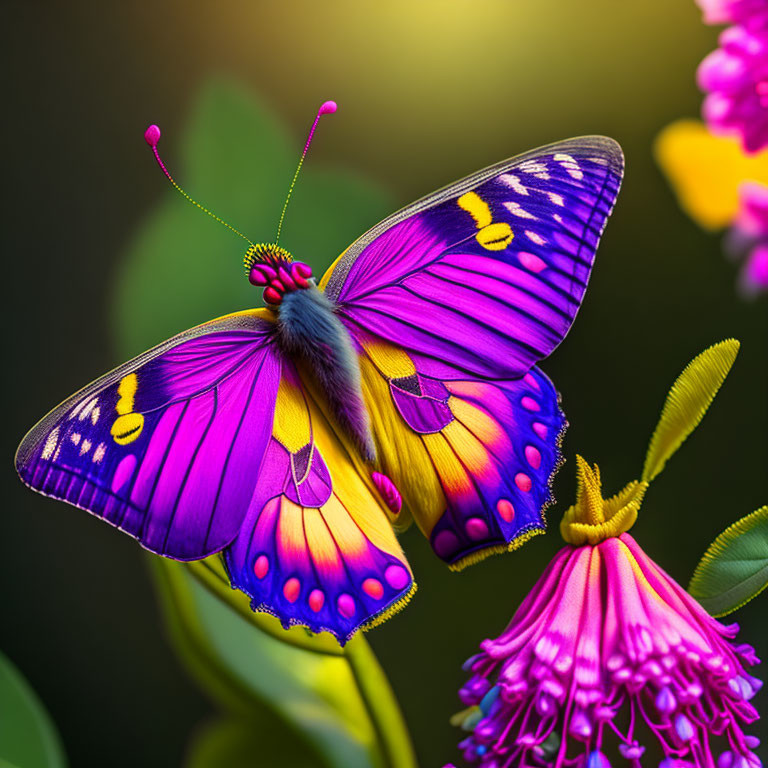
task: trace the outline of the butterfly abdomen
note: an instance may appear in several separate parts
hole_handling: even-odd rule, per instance
[[[313,287],[286,293],[281,302],[278,315],[278,339],[284,351],[306,363],[314,375],[340,425],[359,447],[365,459],[371,461],[375,460],[375,450],[370,430],[368,414],[362,396],[359,367],[349,334],[334,312],[332,304],[319,290]]]

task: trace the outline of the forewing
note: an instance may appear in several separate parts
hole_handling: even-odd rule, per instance
[[[512,379],[522,376],[534,363],[550,354],[568,332],[584,295],[601,233],[617,197],[623,171],[622,149],[611,139],[592,136],[561,142],[497,164],[419,201],[377,225],[342,254],[320,284],[337,304],[337,311],[351,329],[361,329],[399,346],[418,359],[431,375],[455,378],[466,376]]]
[[[359,474],[348,448],[337,436],[303,384],[293,363],[284,359],[272,433],[253,498],[237,538],[226,551],[226,561],[232,584],[251,596],[254,610],[270,612],[286,625],[301,624],[316,632],[329,630],[343,643],[359,628],[381,622],[408,599],[415,588],[411,572],[385,513],[385,506],[369,479]]]
[[[553,385],[536,366],[517,381],[442,380],[426,374],[405,351],[369,336],[358,338],[363,389],[376,441],[379,467],[398,487],[404,502],[403,525],[410,512],[440,558],[457,570],[495,551],[513,549],[546,527],[542,512],[551,500],[550,483],[560,460],[560,442],[565,423]]]
[[[187,331],[109,373],[58,406],[30,431],[17,451],[16,468],[23,481],[34,490],[85,509],[137,538],[145,548],[180,561],[202,558],[223,548],[235,537],[248,507],[270,433],[279,377],[279,364],[273,340],[274,326],[266,309],[225,317]]]

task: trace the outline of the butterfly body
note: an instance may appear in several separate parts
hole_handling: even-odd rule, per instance
[[[285,353],[303,361],[315,379],[339,425],[353,441],[366,461],[373,462],[376,455],[367,412],[362,396],[359,363],[349,332],[335,314],[332,303],[312,284],[308,288],[286,293],[277,311],[278,342]]]
[[[543,510],[551,500],[550,482],[560,462],[560,441],[565,425],[557,391],[538,365],[565,337],[582,301],[601,233],[618,194],[623,168],[621,149],[610,138],[584,137],[544,147],[484,169],[393,214],[353,243],[315,286],[311,270],[275,244],[252,245],[245,259],[250,283],[263,288],[266,307],[226,316],[186,331],[108,373],[55,408],[26,435],[16,455],[16,468],[22,480],[34,490],[87,510],[138,539],[149,551],[178,560],[200,559],[222,552],[232,584],[249,596],[253,609],[273,613],[283,622],[331,632],[342,642],[362,627],[375,625],[403,605],[415,589],[414,578],[394,532],[415,521],[439,558],[456,570],[493,552],[511,550],[544,529]],[[154,150],[158,134],[147,133]]]

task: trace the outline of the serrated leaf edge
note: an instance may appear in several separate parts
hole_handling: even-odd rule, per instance
[[[764,521],[768,523],[768,504],[758,509],[754,512],[738,520],[718,535],[705,552],[695,569],[688,586],[688,591],[696,600],[707,599],[702,595],[696,595],[696,583],[703,578],[706,571],[727,549],[732,542],[741,535],[750,531],[758,524]],[[726,616],[742,607],[759,595],[768,587],[768,578],[763,586],[751,595],[733,607],[725,611],[712,614],[716,617]]]

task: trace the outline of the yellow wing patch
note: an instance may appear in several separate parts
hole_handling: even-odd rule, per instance
[[[456,499],[467,499],[477,494],[473,477],[492,482],[498,479],[498,473],[491,460],[487,446],[497,446],[502,450],[508,450],[501,427],[484,411],[455,395],[448,397],[447,404],[456,419],[437,432],[421,434],[411,429],[402,418],[393,400],[387,378],[416,374],[414,364],[405,351],[383,342],[372,343],[365,339],[363,346],[366,354],[360,357],[362,388],[376,441],[381,471],[391,478],[400,492],[405,504],[395,525],[403,529],[414,517],[421,531],[428,536],[447,508],[447,496]]]
[[[416,369],[411,359],[405,351],[379,340],[368,339],[363,342],[365,352],[382,374],[389,378],[402,378],[416,374]]]
[[[457,200],[458,205],[472,216],[478,229],[485,227],[491,224],[492,220],[492,215],[488,205],[477,193],[470,191],[459,197]]]
[[[119,415],[130,414],[133,410],[135,394],[138,387],[138,378],[136,373],[131,373],[124,377],[120,382],[118,388],[118,394],[119,398],[116,406],[116,410]]]
[[[122,378],[118,386],[118,400],[115,407],[118,417],[111,426],[110,433],[115,442],[120,445],[126,445],[135,441],[142,434],[144,423],[144,416],[140,413],[133,412],[136,392],[138,388],[138,378],[136,372],[129,374]]]
[[[491,210],[487,203],[475,192],[470,191],[461,196],[457,200],[458,205],[472,216],[478,231],[476,235],[477,242],[486,250],[497,251],[505,249],[512,241],[514,234],[509,224],[505,222],[493,223]]]
[[[273,427],[273,435],[290,453],[296,453],[311,441],[311,431],[309,415],[306,402],[300,389],[288,381],[283,377],[280,382],[277,397]]]

